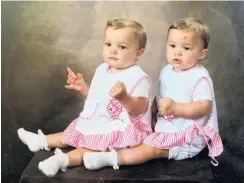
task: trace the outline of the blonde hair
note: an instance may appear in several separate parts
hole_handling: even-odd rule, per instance
[[[203,45],[204,49],[208,48],[208,47],[210,40],[210,33],[208,28],[200,19],[191,17],[189,17],[187,18],[181,19],[175,22],[169,27],[168,32],[168,34],[171,29],[185,30],[189,31],[193,31],[199,36],[200,36],[203,42]]]
[[[145,49],[146,44],[147,40],[147,36],[145,31],[144,30],[143,26],[139,23],[133,20],[125,19],[115,19],[113,20],[109,20],[107,23],[106,28],[109,27],[115,27],[115,29],[125,28],[128,27],[134,30],[139,39],[139,43],[140,49]]]

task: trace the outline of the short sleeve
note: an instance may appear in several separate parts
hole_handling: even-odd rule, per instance
[[[139,97],[144,97],[148,99],[149,99],[150,95],[149,97],[151,89],[151,87],[150,80],[149,82],[148,78],[145,77],[144,79],[140,81],[138,85],[137,85],[135,89],[132,93],[132,96]]]
[[[203,79],[196,87],[195,91],[193,95],[193,101],[206,100],[211,100],[211,101],[213,100],[212,97],[213,99],[212,94],[212,87],[208,82],[206,79]]]

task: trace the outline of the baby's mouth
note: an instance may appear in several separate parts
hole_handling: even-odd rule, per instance
[[[116,57],[110,57],[107,59],[115,61],[118,60]]]
[[[177,64],[183,63],[182,62],[182,61],[178,59],[173,59],[173,62]]]

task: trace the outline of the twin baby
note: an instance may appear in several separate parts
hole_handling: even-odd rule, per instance
[[[104,37],[102,52],[103,63],[97,67],[90,86],[84,80],[81,74],[76,74],[69,68],[66,88],[76,90],[86,97],[84,107],[80,114],[63,132],[45,135],[38,129],[38,134],[27,131],[22,128],[18,129],[18,135],[21,141],[33,152],[55,148],[54,155],[39,163],[38,168],[47,176],[55,176],[59,170],[65,171],[67,167],[83,165],[90,170],[95,170],[107,166],[111,166],[116,170],[121,165],[131,165],[140,164],[156,158],[164,158],[181,160],[194,157],[207,146],[212,164],[217,166],[216,156],[220,155],[223,150],[222,142],[218,130],[218,123],[213,84],[208,72],[200,63],[207,55],[210,38],[209,28],[198,18],[184,18],[175,22],[168,28],[166,53],[168,64],[161,70],[156,95],[156,102],[152,103],[152,83],[147,74],[136,64],[144,52],[147,40],[147,36],[142,25],[135,21],[127,19],[117,19],[108,21],[104,31]],[[157,107],[157,121],[154,129],[151,128],[151,121],[152,117],[151,108],[154,103]],[[63,153],[60,149],[69,146],[76,148],[68,153]]]

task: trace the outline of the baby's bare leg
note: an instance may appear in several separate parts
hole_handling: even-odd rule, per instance
[[[152,147],[146,144],[140,144],[140,145],[133,147],[125,149],[123,149],[117,152],[117,164],[120,165],[130,165],[141,164],[153,159],[162,158],[167,158],[169,153],[169,151],[167,150],[161,150],[154,147]]]
[[[54,147],[62,148],[67,147],[67,145],[62,143],[63,132],[49,135],[44,135],[41,130],[38,130],[38,133],[34,133],[26,130],[22,128],[19,128],[17,132],[20,139],[23,143],[27,145],[30,150],[30,151],[35,152],[45,149],[45,150],[49,150],[49,148],[56,148]]]
[[[67,153],[63,153],[60,149],[56,149],[54,153],[56,154],[43,161],[39,163],[38,167],[46,176],[50,176],[51,177],[55,175],[56,175],[59,170],[65,171],[67,167],[74,166],[78,166],[82,164],[83,164],[83,154],[86,152],[93,152],[93,150],[91,150],[83,148],[80,148],[76,149]]]
[[[98,151],[92,150],[84,148],[80,148],[76,149],[67,153],[69,158],[69,166],[78,166],[82,164],[83,164],[83,156],[85,152],[100,152]]]
[[[99,169],[105,166],[113,166],[114,169],[118,169],[118,165],[128,165],[141,164],[150,160],[160,158],[164,158],[168,157],[168,150],[161,150],[150,146],[146,144],[140,144],[138,146],[120,150],[117,152],[113,151],[109,152],[89,152],[84,154],[84,164],[86,168],[90,170],[94,170]]]
[[[61,133],[58,133],[47,135],[47,143],[49,148],[64,148],[68,147],[68,145],[63,143],[62,144],[63,132],[59,132]]]

